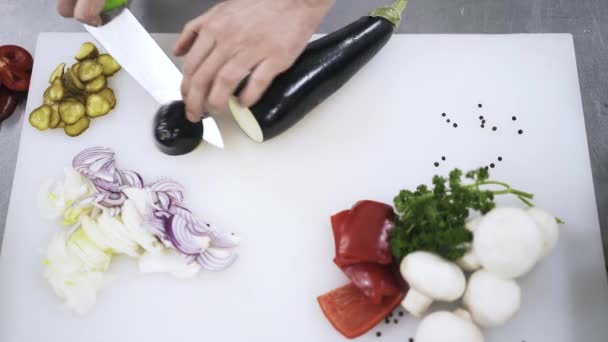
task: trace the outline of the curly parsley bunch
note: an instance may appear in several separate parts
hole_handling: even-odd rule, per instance
[[[533,195],[512,188],[506,183],[489,180],[489,172],[485,167],[468,172],[463,176],[471,182],[464,185],[462,171],[458,169],[451,170],[448,178],[435,175],[432,181],[433,187],[429,188],[425,185],[419,185],[415,191],[403,190],[394,199],[395,209],[398,215],[395,229],[391,232],[391,246],[393,254],[398,260],[415,251],[421,250],[435,253],[448,260],[455,261],[459,259],[469,250],[473,237],[472,232],[465,228],[465,224],[471,209],[485,214],[495,208],[494,195],[513,194],[529,206]],[[480,188],[485,185],[494,185],[503,186],[503,190],[484,190]]]

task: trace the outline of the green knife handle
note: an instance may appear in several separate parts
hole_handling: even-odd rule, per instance
[[[103,12],[107,12],[127,5],[128,4],[128,0],[106,0],[105,3],[105,5],[103,9]]]

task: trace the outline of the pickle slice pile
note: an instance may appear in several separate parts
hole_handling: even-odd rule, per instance
[[[75,56],[77,62],[66,68],[66,63],[59,64],[49,77],[50,86],[46,89],[43,95],[43,104],[32,112],[28,118],[31,125],[41,131],[49,129],[62,128],[67,136],[76,137],[89,128],[91,120],[108,114],[116,105],[116,97],[114,92],[108,85],[109,78],[116,74],[121,68],[120,64],[109,54],[100,54],[98,49],[92,42],[84,42]]]

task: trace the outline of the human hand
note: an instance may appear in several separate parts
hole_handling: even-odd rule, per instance
[[[58,0],[57,9],[60,15],[64,17],[72,17],[84,23],[94,26],[99,26],[102,22],[100,15],[105,5],[105,0]]]
[[[241,105],[248,106],[255,104],[277,75],[289,68],[301,53],[323,18],[334,4],[335,0],[225,0],[186,25],[174,49],[176,56],[185,56],[183,67],[182,95],[186,105],[188,119],[194,122],[199,121],[205,111],[220,112],[227,106],[228,100],[242,81],[249,75],[247,84],[240,93]]]

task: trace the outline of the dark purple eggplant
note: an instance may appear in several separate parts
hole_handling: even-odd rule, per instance
[[[304,52],[288,70],[277,76],[269,88],[258,102],[249,108],[240,106],[235,98],[230,100],[230,111],[243,131],[254,141],[262,142],[277,136],[293,126],[315,107],[337,91],[383,48],[399,25],[402,13],[408,0],[397,0],[392,5],[380,7],[366,16],[335,32],[309,43]]]
[[[176,101],[166,105],[162,106],[155,115],[153,127],[153,134],[158,148],[164,153],[170,155],[182,155],[191,152],[201,143],[203,134],[203,126],[201,122],[193,123],[187,120],[184,101]]]

